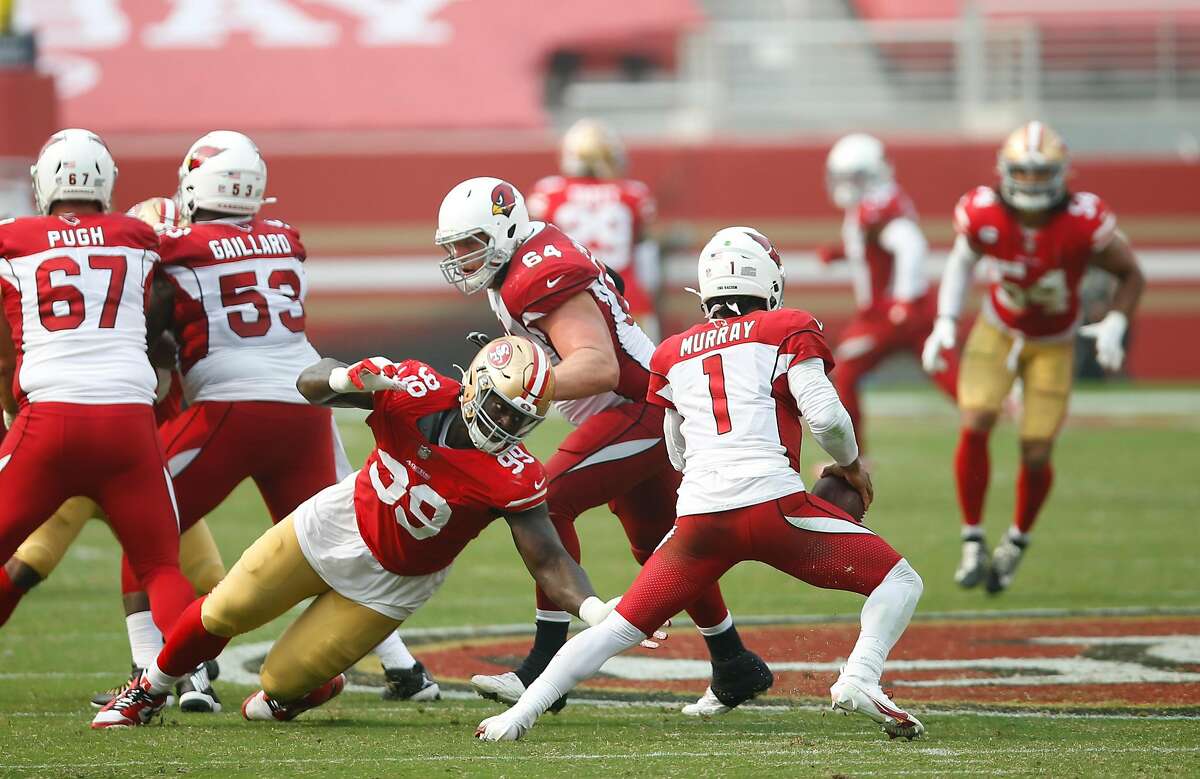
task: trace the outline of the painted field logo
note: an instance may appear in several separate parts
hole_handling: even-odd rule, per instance
[[[976,705],[1028,705],[1063,704],[1087,707],[1154,705],[1173,708],[1200,707],[1200,617],[1172,617],[955,620],[914,623],[893,652],[884,681],[900,701]],[[845,624],[741,626],[745,641],[768,661],[777,677],[770,698],[824,698],[857,634],[857,626]],[[677,628],[660,650],[635,650],[608,661],[599,676],[581,685],[578,697],[693,697],[702,692],[711,672],[703,642],[691,628]],[[493,674],[511,670],[529,647],[529,636],[474,638],[415,646],[414,651],[442,683],[464,683],[475,673]],[[367,681],[367,671],[379,672],[374,659],[360,665],[359,681]]]

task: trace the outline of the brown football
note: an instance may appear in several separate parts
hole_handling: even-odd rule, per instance
[[[809,492],[814,495],[840,508],[854,518],[861,521],[865,513],[862,497],[846,480],[838,476],[830,476],[820,477]]]

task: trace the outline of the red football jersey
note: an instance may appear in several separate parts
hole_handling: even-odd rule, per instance
[[[974,249],[991,261],[986,307],[1003,325],[1032,337],[1050,337],[1072,332],[1080,317],[1079,286],[1092,256],[1106,247],[1116,232],[1116,218],[1099,197],[1089,192],[1073,193],[1065,204],[1053,213],[1046,225],[1035,229],[1022,227],[1015,214],[991,187],[979,187],[964,195],[955,208],[955,230],[968,238]]]
[[[545,501],[547,477],[542,464],[520,445],[496,456],[474,449],[451,448],[427,439],[417,426],[420,418],[444,412],[458,414],[460,384],[416,360],[401,362],[407,390],[373,393],[374,410],[367,419],[377,444],[356,479],[354,500],[359,532],[381,566],[399,575],[412,576],[434,573],[450,565],[461,550],[498,516],[528,510]]]
[[[18,401],[94,404],[153,403],[157,381],[147,356],[145,307],[151,275],[157,262],[159,241],[153,229],[139,220],[120,214],[66,215],[30,217],[0,222],[0,298],[17,353],[13,392]]]
[[[915,207],[909,197],[896,186],[892,185],[866,195],[855,208],[846,211],[842,232],[844,250],[850,266],[856,301],[860,311],[885,310],[894,303],[894,292],[900,285],[907,289],[923,289],[927,287],[923,268],[912,268],[908,272],[921,273],[921,278],[908,280],[902,286],[895,276],[897,270],[892,253],[880,244],[879,235],[889,223],[898,218],[904,218],[916,222],[918,218]]]
[[[679,492],[679,515],[686,515],[749,505],[804,489],[798,473],[801,436],[800,414],[787,382],[791,366],[813,357],[822,359],[827,374],[834,367],[834,360],[823,333],[822,325],[808,313],[790,308],[773,311],[757,311],[744,316],[710,321],[668,338],[655,351],[647,400],[654,404],[676,409],[682,417],[681,432],[686,443],[684,476]]]
[[[507,333],[532,339],[546,349],[554,364],[558,364],[560,357],[547,336],[539,329],[538,320],[578,294],[587,294],[593,299],[608,325],[620,372],[616,391],[577,400],[559,401],[556,406],[572,424],[579,424],[591,415],[626,401],[642,402],[646,395],[649,365],[654,345],[630,315],[627,300],[611,286],[602,265],[589,255],[589,251],[553,225],[547,224],[536,232],[515,250],[500,287],[488,289],[489,303]]]
[[[257,219],[249,220],[222,219],[164,231],[161,237],[162,264],[176,295],[172,322],[180,347],[180,363],[187,400],[305,402],[295,388],[295,379],[304,368],[320,359],[306,338],[304,301],[308,290],[303,264],[307,253],[296,230],[282,221]]]
[[[655,202],[647,186],[636,180],[581,177],[548,176],[538,181],[526,200],[531,218],[552,223],[586,247],[598,259],[621,275],[625,283],[624,295],[635,316],[654,312],[651,282],[643,278],[635,261],[635,246],[648,236],[656,211]]]

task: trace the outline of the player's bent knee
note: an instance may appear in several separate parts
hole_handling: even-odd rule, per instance
[[[212,634],[225,637],[233,637],[256,627],[251,616],[254,611],[254,593],[252,589],[238,593],[232,592],[235,588],[216,588],[205,600],[201,608],[201,620],[205,629]]]
[[[922,578],[906,559],[901,558],[884,579],[900,583],[905,587],[907,599],[914,603],[918,601],[923,593],[924,586]]]
[[[986,432],[990,431],[996,424],[998,417],[998,413],[992,410],[987,409],[963,408],[960,413],[962,426],[971,430]]]
[[[1049,464],[1053,448],[1053,439],[1023,439],[1020,444],[1021,450],[1021,460],[1027,467],[1036,468],[1042,468]]]

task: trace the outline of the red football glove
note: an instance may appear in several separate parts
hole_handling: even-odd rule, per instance
[[[375,357],[362,360],[343,369],[335,368],[331,373],[329,382],[331,389],[339,393],[356,392],[370,392],[401,389],[403,385],[397,378],[403,371],[401,367],[381,357]]]
[[[845,259],[845,254],[843,245],[840,242],[824,244],[817,248],[816,253],[818,258],[822,264],[828,264]]]

